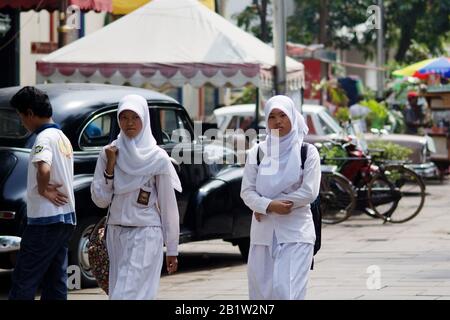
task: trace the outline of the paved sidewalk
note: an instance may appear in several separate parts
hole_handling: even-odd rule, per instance
[[[450,299],[450,183],[428,185],[427,189],[430,194],[427,198],[423,211],[414,219],[404,224],[384,224],[365,215],[354,217],[342,224],[324,227],[323,232],[322,248],[316,258],[315,270],[311,273],[307,299]],[[158,299],[247,299],[246,265],[241,262],[238,249],[222,241],[208,241],[181,245],[180,263],[188,266],[180,272],[171,276],[163,275],[161,283]],[[98,288],[71,292],[70,299],[107,299]],[[367,283],[375,288],[378,282],[372,278],[377,274],[378,269],[380,277],[380,289],[369,289]]]

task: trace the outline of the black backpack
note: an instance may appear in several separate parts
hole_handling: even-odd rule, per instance
[[[315,230],[316,238],[314,246],[314,256],[320,250],[321,246],[321,225],[322,227],[321,221],[322,215],[320,205],[320,195],[310,204],[310,209],[312,214],[314,226]],[[304,165],[307,158],[307,154],[308,144],[303,142],[301,149],[301,167],[304,171]],[[262,152],[260,148],[258,148],[257,157],[257,165],[259,166],[261,159],[261,154]],[[311,268],[313,269],[314,260]]]

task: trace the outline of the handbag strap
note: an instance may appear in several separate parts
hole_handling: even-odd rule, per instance
[[[108,207],[108,210],[105,222],[104,232],[105,238],[106,236],[107,228],[110,215],[110,211],[111,207],[114,197],[114,193],[113,192],[111,199],[111,201]]]
[[[105,219],[104,226],[104,237],[106,237],[106,234],[108,222],[110,215],[110,211],[112,200],[114,197],[114,193],[111,200],[111,202],[108,207],[108,211]],[[101,226],[101,224],[100,223],[103,218],[101,218],[96,224],[93,229],[90,236],[89,235],[89,239],[91,242],[93,238],[92,237],[97,234],[99,229]]]

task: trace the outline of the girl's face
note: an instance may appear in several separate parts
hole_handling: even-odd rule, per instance
[[[127,137],[131,139],[135,137],[139,134],[142,129],[142,122],[138,114],[133,111],[129,110],[123,110],[119,115],[119,125],[121,129]]]
[[[268,119],[268,126],[271,131],[278,129],[278,136],[282,137],[288,134],[291,130],[292,126],[289,118],[282,110],[274,108],[270,113]],[[273,131],[276,135],[277,131]]]

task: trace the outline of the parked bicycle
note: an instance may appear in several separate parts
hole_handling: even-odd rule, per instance
[[[332,166],[322,165],[321,167],[322,175],[320,189],[320,193],[322,217],[322,222],[326,224],[334,224],[342,222],[349,218],[356,205],[356,193],[349,180],[341,174],[337,172],[337,166]]]
[[[420,177],[412,170],[406,167],[404,162],[383,160],[383,150],[370,150],[371,154],[370,156],[365,153],[350,139],[348,140],[338,140],[324,145],[324,147],[337,146],[341,148],[345,151],[344,156],[324,159],[324,161],[331,160],[338,163],[338,170],[347,180],[350,185],[356,193],[356,202],[352,211],[363,212],[372,217],[382,218],[384,222],[401,223],[408,221],[415,217],[422,210],[425,200],[425,185]],[[348,211],[345,219],[334,219],[339,222],[344,221],[349,217]],[[334,213],[330,212],[324,215],[331,215]],[[324,224],[329,222],[324,220]]]

